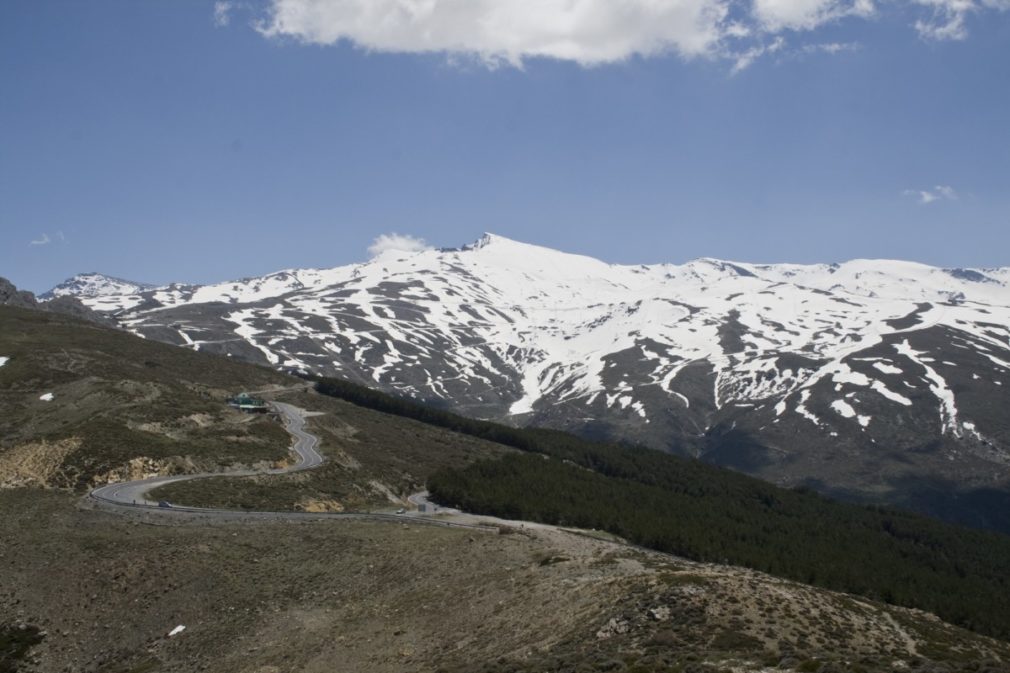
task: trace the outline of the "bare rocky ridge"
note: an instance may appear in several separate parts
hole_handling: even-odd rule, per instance
[[[592,437],[635,442],[737,469],[786,486],[807,486],[844,498],[897,504],[970,525],[1010,531],[1010,422],[1003,411],[1010,406],[1010,269],[945,269],[889,260],[861,260],[829,265],[759,265],[700,259],[683,265],[619,266],[487,235],[469,247],[409,254],[389,252],[367,263],[332,269],[289,270],[262,277],[208,286],[179,285],[82,296],[84,303],[144,337],[284,369],[338,376],[437,404],[477,417],[572,430]]]

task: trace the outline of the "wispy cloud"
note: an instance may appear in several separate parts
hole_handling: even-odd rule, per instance
[[[29,241],[29,246],[44,246],[56,242],[65,244],[68,242],[66,237],[62,231],[55,231],[54,238],[50,237],[48,233],[44,232],[36,239]]]
[[[822,43],[808,44],[801,47],[798,51],[807,54],[821,53],[834,54],[860,50],[863,46],[857,42],[848,42],[844,43],[832,42],[827,43]]]
[[[455,63],[475,59],[490,67],[509,65],[521,68],[527,59],[550,58],[591,66],[674,53],[683,58],[712,58],[729,60],[735,73],[778,48],[780,38],[802,43],[801,34],[844,20],[872,20],[880,16],[876,0],[621,0],[535,0],[284,0],[267,0],[267,13],[254,25],[266,38],[285,38],[308,44],[329,45],[345,42],[367,50],[381,52],[443,54]],[[961,39],[967,34],[966,19],[972,13],[1010,10],[1010,0],[897,0],[911,9],[913,25],[924,39]],[[224,22],[237,2],[220,0],[214,7]],[[831,53],[848,50],[846,43],[826,43],[816,51]],[[800,47],[790,50],[795,56],[813,52]]]
[[[214,3],[213,12],[213,20],[215,25],[219,27],[224,27],[229,25],[231,21],[231,14],[237,3],[226,0],[219,0]]]
[[[945,185],[937,185],[931,189],[922,190],[912,189],[905,190],[903,194],[907,196],[912,196],[916,198],[920,204],[927,205],[942,200],[957,200],[959,197],[957,193],[952,187]]]
[[[785,29],[796,30],[812,30],[826,23],[852,16],[866,18],[873,16],[876,10],[872,0],[755,0],[753,6],[753,16],[768,32],[777,32]]]
[[[836,42],[807,44],[793,47],[787,46],[785,38],[779,36],[766,45],[758,45],[742,51],[733,55],[734,63],[731,69],[731,74],[736,74],[748,68],[761,58],[773,56],[779,60],[794,60],[817,54],[827,54],[832,55],[847,52],[857,51],[863,47],[859,42],[840,43]]]
[[[915,23],[915,29],[923,39],[939,41],[954,40],[962,40],[967,37],[968,31],[965,24],[967,16],[981,8],[974,0],[915,0],[916,3],[930,9],[930,16],[918,19]]]
[[[752,65],[757,59],[767,54],[772,54],[781,50],[785,44],[784,38],[778,37],[767,45],[760,45],[747,49],[736,55],[734,63],[731,72],[735,74],[740,72]]]
[[[368,252],[371,257],[376,257],[392,251],[397,252],[415,253],[430,249],[432,248],[423,239],[409,235],[402,235],[394,232],[389,234],[383,234],[377,237],[368,248]]]

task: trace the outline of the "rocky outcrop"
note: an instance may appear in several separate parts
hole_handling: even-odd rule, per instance
[[[142,456],[131,459],[125,464],[107,473],[94,477],[91,484],[95,486],[107,484],[134,481],[157,477],[193,473],[200,470],[197,466],[189,457],[174,457],[166,459],[156,459]]]
[[[31,442],[17,445],[0,455],[0,488],[38,487],[47,488],[68,488],[74,483],[74,477],[65,473],[63,466],[67,457],[81,446],[81,440],[75,437],[52,441]]]
[[[37,301],[33,293],[23,290],[19,290],[6,278],[0,277],[0,305],[9,305],[22,308],[37,308]]]

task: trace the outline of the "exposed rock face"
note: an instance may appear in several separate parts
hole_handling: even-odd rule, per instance
[[[647,611],[648,617],[654,621],[660,621],[660,622],[669,620],[672,612],[668,606],[659,606],[654,608],[651,608]]]
[[[45,488],[68,488],[74,484],[75,476],[64,473],[63,464],[67,457],[81,446],[81,440],[75,437],[52,441],[31,442],[17,445],[0,454],[0,488],[40,487]]]
[[[596,634],[597,639],[604,640],[612,637],[616,635],[620,635],[628,633],[631,628],[628,622],[615,617],[610,619]]]
[[[346,509],[343,504],[336,500],[330,499],[307,498],[307,497],[300,500],[296,505],[296,509],[300,511],[317,513],[320,512],[342,512]]]
[[[103,475],[96,476],[92,481],[93,486],[146,479],[157,477],[196,472],[200,469],[188,458],[178,457],[167,459],[154,459],[147,457],[137,457],[129,460],[126,464]]]
[[[0,304],[13,306],[23,308],[35,308],[37,305],[33,292],[18,290],[10,281],[5,278],[0,277]]]

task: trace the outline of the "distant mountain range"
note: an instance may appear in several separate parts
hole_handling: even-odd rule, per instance
[[[74,277],[51,291],[50,296],[74,296],[140,336],[291,370],[339,376],[485,418],[572,430],[589,436],[636,442],[740,470],[788,486],[805,486],[848,499],[889,502],[964,523],[1010,531],[1010,269],[943,269],[910,262],[871,260],[819,265],[753,264],[701,259],[681,265],[613,265],[488,234],[464,248],[405,253],[388,252],[366,263],[328,269],[291,270],[222,284],[152,287],[95,274]]]

